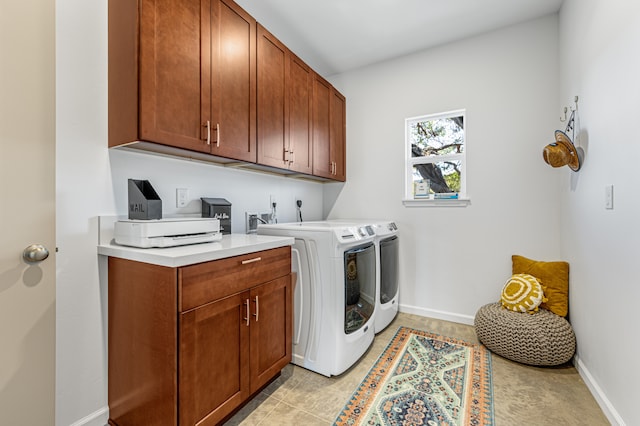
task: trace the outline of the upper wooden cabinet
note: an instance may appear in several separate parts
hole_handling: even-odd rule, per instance
[[[341,181],[345,181],[345,119],[346,115],[345,98],[338,92],[325,80],[314,73],[313,82],[312,124],[313,138],[313,174],[319,176]]]
[[[330,121],[330,157],[333,163],[333,173],[334,179],[345,182],[346,176],[346,98],[332,87],[330,110],[331,114]]]
[[[211,99],[211,120],[204,120],[202,125],[215,126],[215,138],[210,138],[212,154],[252,162],[256,160],[256,20],[231,0],[202,0],[204,6],[210,3],[211,9],[210,28],[205,31],[202,46],[210,45],[210,67],[206,59],[203,69],[203,114],[209,110],[205,100]],[[208,34],[212,35],[210,44],[204,42]],[[212,75],[207,76],[208,69]]]
[[[231,0],[109,0],[109,147],[137,141],[148,141],[255,163],[255,109],[256,81],[255,20]]]
[[[200,0],[172,1],[140,0],[109,0],[109,83],[109,146],[115,146],[141,140],[151,141],[198,151],[210,151],[201,138],[201,61],[201,26],[204,18]],[[195,25],[183,26],[183,22],[191,22]]]
[[[331,91],[331,85],[325,80],[318,75],[314,73],[313,80],[312,124],[313,158],[313,174],[319,176],[329,178],[333,178],[332,171],[332,163],[330,159],[330,144],[329,140],[330,128],[330,113]]]
[[[312,127],[313,75],[312,69],[291,52],[289,59],[288,99],[289,103],[288,117],[289,133],[289,157],[290,161],[289,168],[298,172],[309,174],[313,173]]]
[[[135,145],[144,149],[220,162],[236,160],[280,169],[334,180],[344,180],[344,130],[344,98],[232,0],[109,0],[109,147],[141,142]]]
[[[311,69],[292,53],[278,40],[263,27],[258,24],[257,68],[258,72],[258,98],[257,111],[258,133],[258,163],[308,174],[312,173],[311,129],[312,73]]]
[[[257,122],[258,132],[257,161],[261,164],[282,168],[288,168],[288,151],[289,141],[287,116],[289,107],[287,96],[288,73],[289,69],[288,59],[289,55],[287,48],[263,27],[258,24],[257,59],[258,64],[257,71]]]

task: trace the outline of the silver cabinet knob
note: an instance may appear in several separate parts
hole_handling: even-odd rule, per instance
[[[48,258],[49,252],[47,248],[42,245],[38,244],[32,244],[24,249],[23,254],[23,258],[26,262],[30,263],[34,263],[42,261]]]

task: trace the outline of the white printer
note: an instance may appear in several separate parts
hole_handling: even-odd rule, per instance
[[[220,241],[222,237],[219,220],[210,218],[189,217],[187,218],[167,218],[155,220],[137,220],[133,219],[116,221],[114,228],[114,239],[117,244],[142,248],[161,248]]]

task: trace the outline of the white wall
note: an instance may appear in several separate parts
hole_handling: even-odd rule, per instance
[[[126,215],[127,178],[149,179],[163,201],[164,214],[196,213],[200,211],[199,197],[223,197],[232,203],[232,232],[244,232],[244,210],[268,211],[270,194],[277,195],[279,221],[295,221],[294,196],[302,197],[304,218],[308,220],[322,219],[323,191],[322,184],[143,154],[107,149],[107,1],[58,0],[56,4],[57,92],[57,175],[56,186],[57,208],[57,254],[56,383],[56,425],[104,425],[107,419],[106,288],[98,279],[97,217],[101,215]],[[175,208],[175,191],[177,187],[189,188],[192,201],[182,209]]]
[[[200,208],[195,200],[180,212],[173,207],[175,187],[188,187],[194,200],[202,196],[222,196],[233,203],[234,232],[239,232],[243,209],[264,209],[270,193],[278,196],[280,220],[293,220],[293,196],[305,193],[305,218],[338,217],[393,218],[401,228],[401,299],[402,309],[469,323],[479,305],[495,300],[510,271],[510,254],[517,253],[540,259],[567,259],[571,264],[571,319],[578,336],[578,367],[617,423],[640,424],[634,405],[635,385],[640,379],[633,361],[640,348],[631,327],[635,322],[632,301],[640,297],[633,269],[637,256],[638,225],[639,200],[633,196],[634,171],[640,148],[631,123],[640,115],[637,47],[640,43],[638,4],[621,0],[567,0],[560,16],[560,57],[558,53],[558,18],[545,18],[331,78],[332,82],[347,96],[348,183],[324,185],[127,152],[107,150],[106,1],[58,0],[57,8],[57,227],[57,378],[56,425],[102,425],[106,420],[106,322],[104,289],[98,280],[97,215],[125,214],[126,178],[148,178],[165,201],[165,213],[194,212]],[[403,208],[404,117],[467,108],[469,193],[472,204],[465,208]],[[556,171],[542,162],[541,149],[563,125],[557,120],[561,107],[570,103],[576,93],[580,96],[581,143],[588,153],[584,168],[577,175],[564,168]],[[604,211],[604,184],[615,184],[615,210]]]
[[[323,184],[241,169],[231,169],[205,163],[152,155],[141,152],[115,149],[108,152],[110,160],[115,209],[120,214],[127,215],[127,178],[148,179],[163,201],[163,215],[201,214],[201,197],[224,198],[232,204],[232,233],[246,233],[245,218],[245,211],[266,213],[270,212],[270,196],[275,196],[277,203],[277,217],[279,222],[296,222],[295,199],[302,199],[303,220],[322,220],[323,192]],[[190,201],[184,208],[175,208],[176,188],[189,188]]]
[[[561,105],[571,105],[575,94],[579,96],[578,115],[580,122],[577,141],[586,151],[584,166],[578,173],[564,173],[562,179],[561,228],[563,256],[571,262],[570,281],[570,298],[571,320],[577,335],[577,365],[604,407],[612,424],[640,425],[637,384],[640,380],[640,371],[635,366],[640,348],[636,302],[640,297],[638,282],[638,242],[640,238],[640,199],[638,195],[638,163],[640,159],[640,144],[637,125],[640,114],[640,59],[637,54],[640,44],[640,3],[622,0],[566,0],[560,12]],[[614,210],[605,210],[605,187],[608,183],[614,185]]]
[[[470,323],[480,305],[499,300],[501,287],[511,274],[511,254],[519,254],[538,259],[554,260],[560,257],[558,205],[560,177],[565,174],[546,165],[542,159],[542,148],[553,140],[553,131],[559,127],[557,19],[554,15],[359,70],[335,76],[331,80],[347,98],[347,182],[343,188],[335,184],[325,186],[325,207],[330,217],[390,218],[397,221],[400,231],[400,301],[402,310],[430,316]],[[466,207],[404,207],[401,202],[404,188],[404,118],[466,108],[467,148],[467,189],[472,203]]]

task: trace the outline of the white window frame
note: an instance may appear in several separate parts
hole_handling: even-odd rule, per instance
[[[460,206],[467,206],[470,202],[466,189],[467,169],[467,139],[466,135],[467,131],[467,118],[465,109],[461,109],[447,112],[418,116],[405,119],[405,179],[403,203],[406,207],[413,207]],[[462,116],[464,124],[463,128],[464,148],[462,153],[438,156],[424,157],[412,157],[411,145],[412,145],[410,126],[416,122],[420,122],[452,117]],[[413,167],[420,164],[435,163],[449,160],[456,160],[461,162],[460,191],[457,199],[415,199],[413,193]]]

